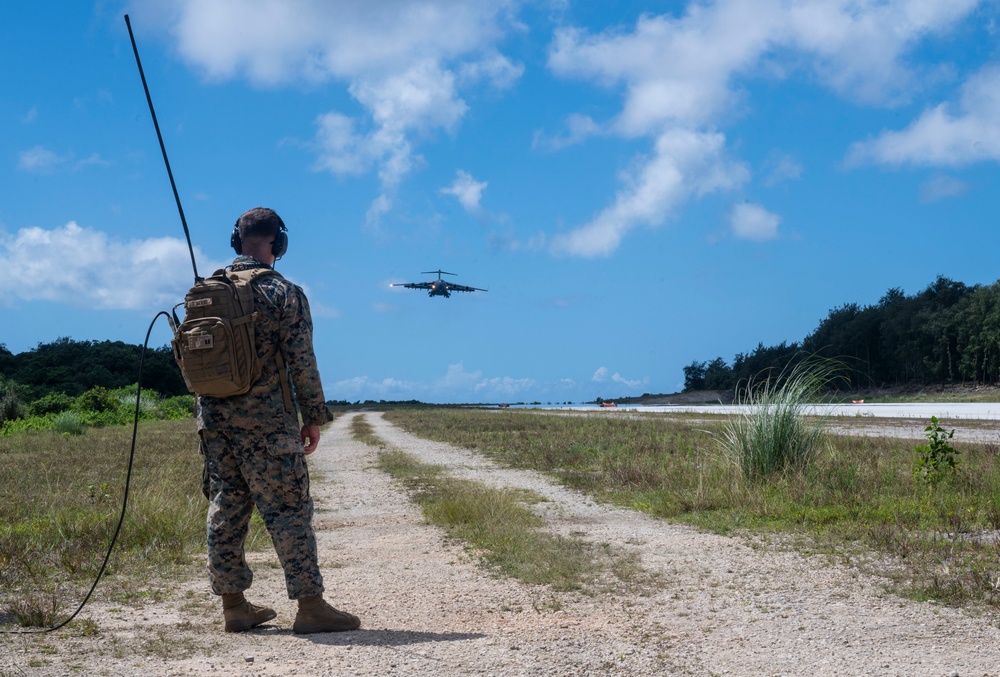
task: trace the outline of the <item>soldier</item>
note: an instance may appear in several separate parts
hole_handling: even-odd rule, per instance
[[[253,507],[257,508],[271,536],[284,571],[288,597],[299,601],[293,629],[298,634],[358,629],[360,621],[355,615],[337,610],[323,599],[323,579],[319,570],[316,541],[312,525],[313,506],[305,457],[318,448],[320,426],[333,418],[327,409],[313,349],[311,315],[302,289],[274,273],[253,280],[257,352],[263,361],[263,374],[246,394],[225,398],[197,397],[197,422],[205,464],[203,489],[210,502],[207,521],[209,578],[213,592],[222,597],[226,632],[242,632],[276,617],[275,610],[252,605],[242,593],[251,586],[253,574],[244,557],[244,544]],[[272,209],[254,208],[239,217],[230,240],[238,256],[228,268],[236,271],[272,266],[285,252],[288,237],[283,222]]]

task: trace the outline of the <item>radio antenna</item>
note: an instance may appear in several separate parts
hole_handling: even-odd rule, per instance
[[[129,17],[126,13],[124,17],[143,87],[163,158],[187,242],[196,283],[202,279],[198,274],[190,235],[179,196],[170,166],[167,154],[144,73],[130,22]]]

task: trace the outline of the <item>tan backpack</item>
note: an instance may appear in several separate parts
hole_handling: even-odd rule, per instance
[[[174,316],[172,345],[174,356],[189,390],[195,394],[222,398],[245,394],[261,376],[263,364],[256,351],[254,297],[251,281],[266,275],[281,275],[269,268],[256,268],[243,271],[216,270],[210,277],[198,280],[187,293],[184,301],[185,317],[182,323]],[[286,408],[294,412],[283,356],[278,348],[273,356],[277,362]]]

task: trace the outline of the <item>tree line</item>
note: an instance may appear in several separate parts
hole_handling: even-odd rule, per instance
[[[137,383],[142,346],[129,344],[119,341],[77,341],[64,337],[49,343],[39,343],[33,350],[14,354],[0,343],[0,380],[14,385],[23,401],[29,402],[54,393],[60,393],[75,397],[97,387],[113,390]],[[153,390],[165,397],[181,396],[188,393],[170,348],[164,347],[148,349],[143,360],[142,388]]]
[[[852,388],[967,383],[975,385],[1000,383],[1000,281],[990,285],[967,285],[939,275],[935,281],[914,295],[907,295],[899,288],[889,289],[876,304],[863,306],[852,302],[833,309],[816,329],[801,341],[768,346],[759,343],[754,350],[736,355],[730,365],[721,356],[709,361],[695,361],[683,368],[685,391],[733,389],[740,383],[771,370],[781,371],[809,354],[839,359],[851,368],[846,376]]]

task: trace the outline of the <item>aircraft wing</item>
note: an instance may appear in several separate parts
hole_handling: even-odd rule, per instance
[[[412,289],[432,289],[432,283],[428,282],[420,282],[418,283],[393,283],[389,286],[399,286]]]
[[[449,291],[469,292],[480,291],[488,291],[487,289],[483,289],[462,285],[449,283],[448,286]]]

